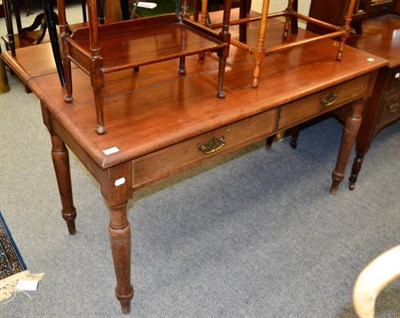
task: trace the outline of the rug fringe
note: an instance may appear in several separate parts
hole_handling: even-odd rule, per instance
[[[8,299],[12,296],[17,292],[19,291],[16,287],[20,279],[21,280],[32,280],[39,281],[43,279],[44,275],[44,273],[31,274],[29,270],[24,270],[26,271],[23,271],[0,280],[0,302]]]

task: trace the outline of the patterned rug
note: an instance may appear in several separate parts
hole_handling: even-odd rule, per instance
[[[3,217],[2,213],[0,211],[0,280],[15,274],[26,270],[27,268],[19,251],[13,239],[10,231],[7,226]]]

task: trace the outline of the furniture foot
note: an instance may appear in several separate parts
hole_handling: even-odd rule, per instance
[[[343,179],[344,178],[344,174],[340,174],[340,173],[333,172],[332,175],[332,183],[330,191],[331,194],[334,195],[337,193],[339,185]]]
[[[336,165],[334,170],[332,173],[332,185],[330,190],[331,194],[336,194],[340,183],[344,177],[344,172],[354,143],[361,124],[361,116],[365,101],[364,99],[360,99],[352,103],[351,109],[347,117],[339,149]]]
[[[68,94],[64,96],[64,101],[68,103],[71,103],[73,99],[71,95]]]
[[[106,133],[106,129],[104,125],[105,124],[98,124],[96,128],[96,133],[100,135],[102,135]]]
[[[282,36],[283,40],[287,40],[289,36],[289,30],[290,20],[289,13],[285,13],[288,15],[285,18],[285,22],[284,27],[283,34]]]
[[[131,310],[131,300],[127,301],[124,301],[120,300],[121,306],[121,312],[124,314],[129,314]]]
[[[259,78],[261,70],[261,61],[256,61],[255,66],[253,72],[253,79],[252,86],[253,88],[257,88],[259,83]]]
[[[296,127],[292,130],[291,135],[290,141],[289,143],[292,149],[297,149],[297,143],[300,131],[301,130],[297,127]]]
[[[127,219],[126,202],[110,207],[110,212],[109,235],[117,283],[115,291],[116,298],[120,301],[122,312],[126,314],[130,312],[130,304],[134,293],[130,278],[131,254],[131,232],[129,223]]]
[[[353,163],[352,170],[351,174],[349,178],[349,188],[350,190],[354,190],[356,182],[357,182],[358,175],[362,165],[363,161],[363,155],[360,155],[358,152]]]
[[[55,172],[57,180],[58,188],[61,200],[62,206],[62,218],[66,221],[69,234],[75,234],[76,230],[75,226],[76,210],[73,204],[72,189],[70,173],[69,158],[68,150],[65,145],[57,135],[53,132],[51,132],[52,150],[52,158]]]
[[[180,57],[179,62],[180,60],[178,71],[178,73],[183,75],[184,74],[186,73],[185,62],[185,57]]]
[[[104,80],[102,76],[99,76],[99,78],[94,78],[93,83],[93,89],[95,101],[96,115],[97,124],[96,127],[96,132],[98,135],[102,135],[106,133],[106,130],[104,118],[104,114],[103,103],[104,105],[103,88]]]
[[[267,151],[271,150],[272,149],[272,145],[274,137],[275,136],[271,136],[266,138],[266,142],[265,147]]]

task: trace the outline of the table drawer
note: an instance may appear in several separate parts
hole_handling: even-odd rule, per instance
[[[236,149],[242,146],[272,134],[276,130],[278,115],[278,110],[272,110],[248,118],[235,123],[195,137],[139,158],[133,160],[132,164],[133,178],[133,188],[138,188],[150,184],[168,177],[193,166],[203,161],[208,160],[218,154],[222,154]]]
[[[279,123],[279,129],[287,128],[305,121],[319,114],[323,114],[348,103],[364,95],[368,87],[370,76],[366,75],[352,80],[342,84],[337,85],[306,97],[287,104],[281,108],[281,111]]]
[[[400,118],[400,93],[398,94],[387,98],[384,102],[383,110],[380,121],[379,122],[379,129],[384,127],[389,124]]]

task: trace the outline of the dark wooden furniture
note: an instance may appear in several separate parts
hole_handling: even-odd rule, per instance
[[[351,24],[360,35],[362,32],[362,21],[370,18],[395,12],[400,13],[400,0],[358,0],[354,9]],[[312,0],[310,8],[309,16],[318,19],[337,25],[343,23],[346,10],[350,0],[326,0],[322,1],[316,0]],[[320,34],[326,33],[326,30],[316,25],[310,24],[306,28],[313,32]]]
[[[362,125],[357,139],[356,150],[356,155],[352,169],[350,180],[350,189],[354,189],[364,158],[372,142],[374,136],[382,129],[400,118],[400,41],[399,37],[400,29],[400,16],[396,15],[386,15],[367,20],[363,22],[363,35],[352,37],[349,42],[351,45],[363,50],[382,57],[388,60],[387,66],[379,71],[378,78],[371,98],[366,108]]]
[[[60,53],[56,25],[58,25],[58,16],[54,13],[53,6],[50,0],[42,0],[44,12],[36,16],[35,20],[31,26],[22,29],[19,7],[19,1],[8,0],[4,0],[5,18],[7,32],[7,36],[1,36],[6,46],[6,49],[11,51],[14,57],[16,53],[16,48],[24,47],[41,43],[45,37],[47,28],[53,51],[53,57],[56,64],[61,86],[65,86],[65,82]],[[14,12],[17,26],[17,34],[14,33],[13,24],[13,20],[12,18]]]
[[[57,0],[63,51],[63,62],[66,80],[67,93],[63,100],[68,102],[72,101],[71,61],[89,75],[95,99],[96,119],[97,117],[96,132],[103,135],[106,131],[104,116],[104,91],[105,75],[115,72],[155,63],[159,63],[171,59],[180,59],[179,74],[185,74],[185,56],[208,52],[217,52],[219,59],[218,73],[217,96],[221,98],[226,97],[223,88],[223,82],[226,60],[229,53],[229,19],[232,0],[226,0],[224,14],[225,27],[218,34],[188,19],[187,8],[187,0],[183,4],[183,10],[178,18],[175,14],[170,14],[103,25],[99,26],[96,0],[88,0],[89,16],[89,27],[77,30],[70,35],[67,29],[67,25],[64,0]]]
[[[71,69],[74,79],[75,97],[72,103],[62,102],[63,93],[57,82],[57,75],[52,64],[46,63],[42,56],[51,54],[49,46],[43,45],[19,49],[15,59],[9,52],[3,53],[3,59],[27,84],[40,100],[44,122],[50,132],[52,145],[52,156],[62,204],[62,216],[66,220],[69,232],[74,235],[76,212],[73,203],[67,146],[71,149],[99,183],[101,191],[110,209],[109,233],[117,283],[115,292],[124,313],[129,312],[133,291],[130,272],[131,256],[130,226],[127,217],[127,203],[137,189],[144,187],[229,152],[340,108],[347,110],[347,119],[340,145],[336,164],[332,174],[331,194],[335,194],[344,176],[344,172],[360,123],[364,102],[371,94],[378,69],[386,65],[385,59],[377,57],[372,61],[367,61],[372,55],[350,47],[346,49],[346,54],[340,63],[330,58],[334,42],[325,40],[267,57],[271,66],[265,69],[265,80],[260,83],[259,89],[253,89],[249,83],[252,77],[248,70],[254,63],[243,51],[233,47],[228,60],[229,70],[226,74],[226,99],[217,99],[209,92],[215,87],[215,56],[207,54],[200,64],[197,56],[188,57],[187,66],[191,71],[191,76],[179,77],[173,71],[176,66],[173,60],[165,61],[161,70],[158,64],[152,64],[142,69],[136,77],[132,77],[132,69],[108,74],[104,89],[107,96],[105,108],[109,129],[107,134],[100,136],[92,129],[95,123],[93,95],[86,93],[92,89],[86,75],[80,68]],[[270,20],[268,41],[274,45],[281,41],[283,22]],[[258,37],[257,29],[250,29],[249,36]],[[310,36],[300,29],[297,38]]]
[[[3,0],[5,13],[10,12],[4,15],[7,29],[7,36],[2,35],[2,39],[5,44],[6,48],[12,50],[12,46],[13,44],[16,48],[39,44],[45,39],[49,26],[51,28],[47,20],[49,20],[45,9],[47,5],[52,7],[52,1],[43,0],[37,1],[44,7],[42,12],[37,15],[30,26],[22,26],[21,15],[21,0]],[[82,2],[83,21],[86,22],[86,1],[84,0]],[[51,18],[51,23],[58,24],[58,17],[51,8],[52,20]],[[28,3],[27,16],[33,14],[32,9],[32,3]],[[12,14],[15,19],[15,24],[17,28],[15,33],[12,27]],[[14,38],[10,38],[10,34],[14,36]],[[46,42],[50,39],[46,38]]]

